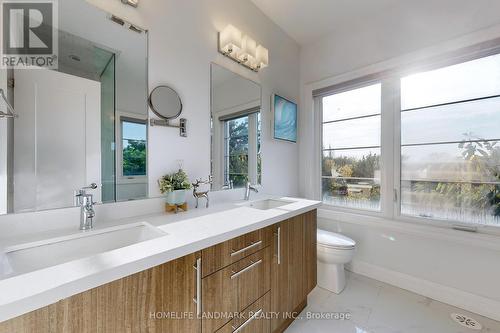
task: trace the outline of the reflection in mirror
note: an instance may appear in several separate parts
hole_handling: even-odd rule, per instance
[[[212,136],[211,159],[211,165],[213,181],[212,190],[228,189],[245,187],[246,183],[260,184],[262,167],[261,152],[261,87],[256,83],[240,76],[216,64],[211,64],[211,132]]]
[[[6,149],[8,154],[0,156],[0,165],[8,165],[6,173],[0,166],[0,180],[7,179],[7,196],[0,195],[0,213],[13,213],[75,206],[74,191],[95,182],[99,186],[95,189],[88,190],[97,202],[110,202],[148,197],[147,162],[147,32],[135,31],[111,21],[108,14],[91,5],[84,0],[65,0],[59,2],[59,66],[57,70],[31,69],[1,70],[0,79],[15,83],[8,88],[8,97],[19,115],[18,119],[0,120],[0,150]]]

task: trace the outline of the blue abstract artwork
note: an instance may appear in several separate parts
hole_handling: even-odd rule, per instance
[[[277,95],[274,95],[274,138],[276,139],[288,141],[293,142],[297,142],[297,104]]]

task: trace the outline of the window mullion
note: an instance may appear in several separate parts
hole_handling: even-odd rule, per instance
[[[382,112],[381,131],[382,135],[381,140],[381,161],[382,169],[381,198],[381,206],[382,214],[388,218],[393,218],[395,213],[394,191],[397,187],[398,181],[397,176],[399,168],[397,166],[397,151],[399,148],[398,141],[398,124],[397,117],[399,105],[399,80],[396,78],[387,78],[382,83]]]
[[[393,131],[394,135],[393,140],[393,189],[392,193],[393,211],[393,218],[399,218],[401,215],[401,83],[400,77],[394,79],[393,89]]]

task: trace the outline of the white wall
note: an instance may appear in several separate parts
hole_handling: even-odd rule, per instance
[[[358,250],[350,268],[355,271],[495,319],[500,320],[500,295],[498,285],[500,274],[497,264],[500,260],[500,247],[484,244],[499,244],[499,236],[472,234],[424,225],[415,225],[383,218],[377,219],[361,215],[350,215],[325,210],[321,215],[319,227],[344,233],[358,241]],[[461,20],[447,18],[443,13],[434,13],[431,17],[441,15],[440,23],[428,26],[408,20],[406,26],[396,26],[389,21],[385,22],[368,22],[349,27],[349,31],[338,31],[304,47],[301,53],[301,91],[302,111],[301,115],[300,180],[300,194],[309,198],[317,198],[319,179],[318,137],[316,133],[317,114],[313,112],[312,90],[392,68],[500,37],[500,25],[474,32],[482,25],[487,26],[493,21],[491,16],[475,20],[465,17]]]
[[[298,145],[292,145],[271,140],[270,131],[270,96],[274,91],[295,99],[299,99],[299,46],[272,22],[249,1],[219,0],[165,0],[160,1],[148,0],[141,0],[138,9],[122,5],[119,1],[88,0],[88,1],[149,30],[149,77],[150,89],[159,84],[166,84],[178,91],[183,102],[184,110],[182,116],[188,119],[188,138],[180,138],[177,130],[163,127],[151,127],[149,133],[149,159],[150,195],[154,196],[159,194],[156,180],[162,175],[178,168],[177,160],[184,160],[183,167],[192,179],[201,177],[206,178],[210,173],[210,105],[210,62],[215,62],[243,76],[260,83],[263,89],[263,185],[266,192],[279,194],[298,195]],[[268,48],[270,53],[270,66],[257,75],[217,53],[217,32],[223,29],[230,22]]]

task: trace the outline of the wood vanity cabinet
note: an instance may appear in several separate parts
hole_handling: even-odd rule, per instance
[[[317,281],[317,256],[316,237],[317,233],[316,210],[315,210],[279,223],[274,226],[274,233],[276,240],[273,247],[275,253],[271,270],[271,311],[279,314],[271,319],[271,332],[282,332],[292,323],[293,319],[307,304],[307,295],[315,288]]]
[[[0,323],[0,333],[27,332],[73,333],[82,332],[126,332],[247,333],[281,333],[294,321],[288,316],[275,318],[277,313],[299,312],[306,306],[308,293],[316,286],[316,211],[314,210],[263,229],[258,230],[164,264],[106,284],[62,300],[56,303],[10,320]]]

